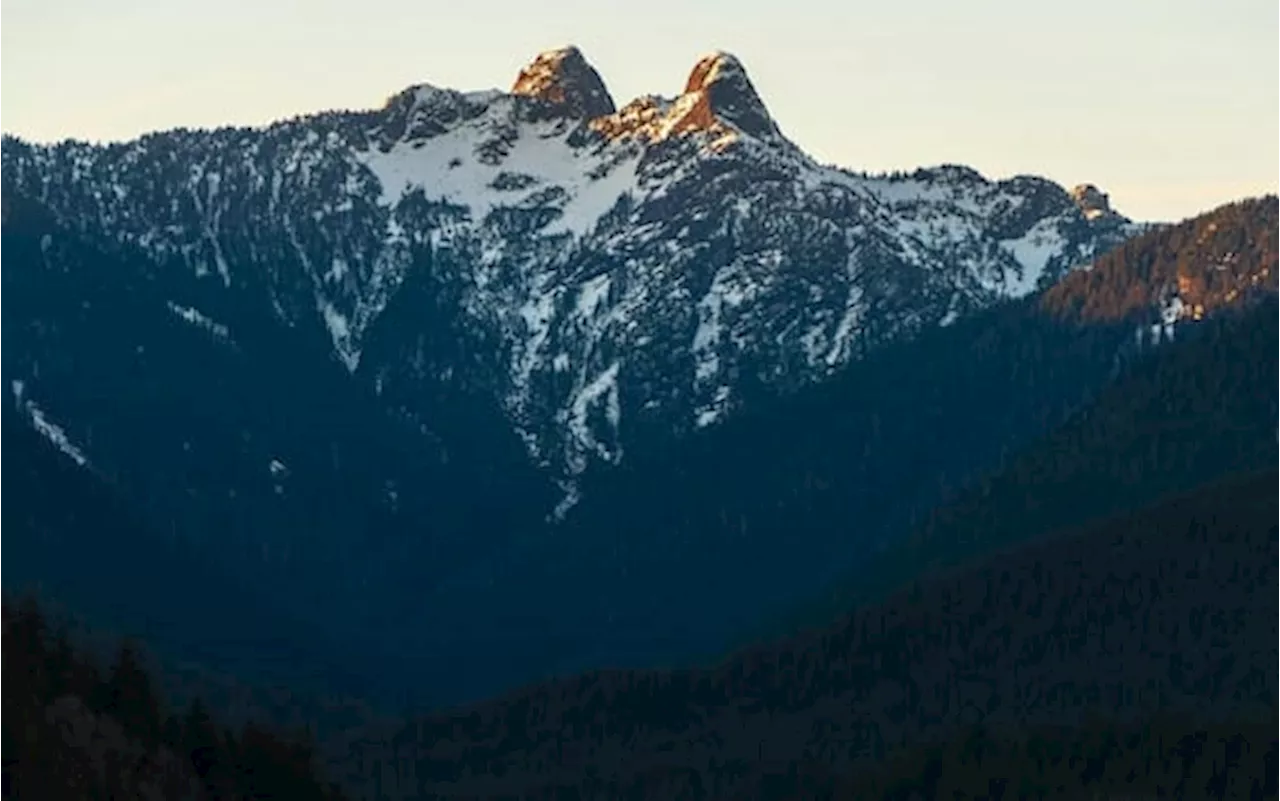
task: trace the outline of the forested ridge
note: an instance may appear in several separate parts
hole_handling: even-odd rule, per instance
[[[1274,293],[1277,285],[1277,262],[1280,257],[1280,201],[1273,195],[1231,203],[1172,226],[1162,226],[1127,241],[1096,260],[1090,269],[1073,271],[1043,293],[1042,304],[1047,310],[1092,322],[1119,320],[1145,314],[1178,298],[1184,314],[1197,320],[1250,296],[1269,291]]]
[[[975,725],[944,742],[916,747],[881,767],[844,781],[828,797],[835,799],[935,799],[960,797],[968,799],[1089,799],[1220,798],[1260,800],[1277,797],[1277,754],[1274,719],[1269,715],[1206,724],[1189,717],[1155,715],[1141,723],[1115,724],[1102,717],[1092,717],[1079,726],[1040,727],[1002,732]],[[793,797],[817,799],[821,794]]]

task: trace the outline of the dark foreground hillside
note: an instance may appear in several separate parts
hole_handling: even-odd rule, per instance
[[[1080,530],[1073,530],[909,587],[826,630],[739,654],[714,670],[596,672],[523,690],[496,701],[418,720],[387,742],[366,744],[347,777],[364,798],[495,798],[672,799],[884,797],[891,783],[908,797],[935,798],[948,789],[984,790],[974,797],[1093,798],[1095,794],[1187,798],[1275,798],[1277,475],[1273,470],[1232,478]]]
[[[219,725],[206,705],[197,699],[187,709],[168,713],[135,645],[124,643],[111,667],[104,672],[93,658],[73,647],[65,633],[51,628],[41,609],[28,597],[17,605],[5,604],[3,639],[3,797],[35,801],[78,801],[92,799],[174,801],[293,799],[300,801],[340,801],[342,794],[317,776],[310,746],[279,737],[270,730],[251,723],[234,732]]]
[[[1276,797],[1275,722],[1262,716],[1206,724],[1189,717],[1155,715],[1141,723],[1115,725],[1100,717],[1075,726],[1037,727],[1001,731],[975,724],[943,742],[910,749],[883,767],[843,780],[830,798],[865,799],[1005,798],[1064,799],[1215,798],[1264,799]],[[803,780],[791,782],[803,788],[797,798],[805,798]]]

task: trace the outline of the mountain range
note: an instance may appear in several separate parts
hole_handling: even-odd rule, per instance
[[[932,627],[961,599],[986,598],[993,627],[1036,627],[992,605],[991,571],[1046,566],[1054,586],[1084,587],[1119,530],[1164,555],[1140,566],[1127,544],[1134,586],[1167,578],[1167,565],[1218,536],[1238,564],[1275,551],[1261,490],[1276,466],[1277,198],[1246,199],[1176,224],[1137,223],[1115,212],[1102,191],[1026,175],[997,181],[955,164],[877,176],[819,164],[783,133],[736,57],[718,51],[699,60],[676,97],[646,96],[619,107],[578,48],[540,53],[503,93],[411,86],[374,111],[320,113],[261,127],[155,133],[124,143],[2,141],[5,431],[6,591],[30,585],[106,630],[144,636],[166,667],[189,662],[242,682],[435,710],[508,693],[458,714],[437,711],[386,735],[357,734],[374,764],[414,766],[374,780],[346,734],[322,751],[332,770],[365,797],[489,797],[532,791],[603,797],[640,784],[670,797],[751,797],[775,766],[804,762],[838,785],[851,770],[972,724],[953,707],[929,709],[931,688],[858,690],[819,656],[855,637],[888,676],[935,657],[888,623],[867,646],[865,615],[918,615]],[[1014,715],[1003,706],[1029,686],[969,647],[940,682],[978,681],[995,724],[1046,726],[1059,718]],[[884,742],[811,755],[784,725],[842,720],[826,703],[861,709],[847,724]],[[1246,717],[1276,702],[1242,660],[1238,706]],[[1255,615],[1273,573],[1222,602],[1223,615]],[[1202,712],[1195,676],[1159,687],[1187,714]],[[1118,685],[1141,684],[1154,668],[1128,651],[1114,657]],[[1182,614],[1172,596],[1143,597],[1124,615]],[[1037,639],[1044,681],[1059,686],[1074,667],[1052,662]],[[738,723],[761,734],[750,747],[719,741]],[[694,786],[695,762],[739,777]],[[902,691],[926,718],[902,723]],[[1184,575],[1177,593],[1202,593],[1201,575]],[[764,657],[735,649],[769,637]],[[1209,529],[1176,527],[1182,509]]]
[[[422,438],[446,437],[436,394],[446,387],[474,393],[520,442],[527,459],[564,484],[596,462],[615,463],[636,443],[711,424],[761,392],[812,384],[867,350],[1041,287],[1122,241],[1139,228],[1110,209],[1106,196],[1087,184],[1070,191],[1034,176],[991,182],[969,168],[946,166],[905,175],[871,177],[817,164],[781,133],[737,58],[720,52],[698,61],[677,98],[643,97],[617,110],[599,77],[575,47],[541,54],[520,73],[511,91],[462,93],[426,85],[408,88],[374,112],[319,114],[258,129],[168,132],[106,147],[71,141],[47,147],[5,139],[5,181],[15,196],[32,198],[93,246],[130,260],[182,320],[244,349],[261,349],[264,325],[292,329],[347,370],[384,405],[420,423]],[[425,314],[424,296],[438,306]]]
[[[627,455],[658,448],[824,379],[866,355],[1044,286],[1139,230],[1090,186],[1072,192],[1033,176],[995,182],[958,166],[876,178],[818,164],[781,133],[737,58],[718,52],[699,61],[678,98],[645,97],[619,109],[576,47],[540,54],[505,92],[459,92],[422,85],[394,95],[380,111],[312,115],[258,129],[179,130],[110,145],[3,141],[5,287],[21,311],[6,317],[5,383],[19,407],[35,410],[163,529],[195,543],[239,581],[270,587],[294,616],[326,618],[355,633],[428,616],[434,626],[475,627],[445,620],[457,594],[488,586],[509,555],[551,537],[590,481],[608,481]],[[414,654],[451,647],[437,637],[406,646]]]

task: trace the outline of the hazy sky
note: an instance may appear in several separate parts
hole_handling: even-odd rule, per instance
[[[427,82],[460,89],[508,88],[518,69],[539,50],[576,43],[601,73],[619,105],[642,93],[677,94],[698,55],[719,48],[738,54],[784,132],[817,158],[853,168],[879,170],[963,162],[994,178],[1033,172],[1066,184],[1097,182],[1121,212],[1143,219],[1176,219],[1245,195],[1275,192],[1280,172],[1280,66],[1277,0],[968,0],[785,0],[537,0],[109,0],[5,0],[0,25],[0,127],[37,140],[127,138],[154,129],[264,123],[306,111],[373,107],[408,84]]]

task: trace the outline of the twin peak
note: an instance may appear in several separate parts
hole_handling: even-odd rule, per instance
[[[541,53],[522,69],[514,82],[510,93],[532,97],[557,105],[566,113],[579,118],[594,120],[616,114],[618,110],[598,72],[591,66],[577,47],[571,45]],[[745,133],[766,137],[778,135],[778,131],[740,61],[728,52],[716,51],[701,57],[691,71],[681,97],[700,107],[707,116],[730,122]],[[652,102],[656,98],[643,98],[635,103]]]

